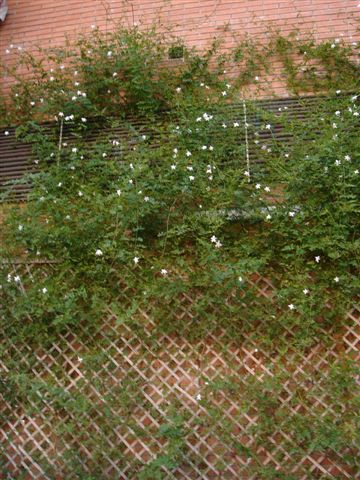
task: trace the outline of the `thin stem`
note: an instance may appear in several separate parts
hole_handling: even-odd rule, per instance
[[[63,118],[61,119],[60,130],[59,140],[58,149],[57,162],[57,166],[59,166],[60,162],[60,158],[62,145],[63,131]]]
[[[247,170],[249,174],[248,178],[248,182],[250,182],[250,163],[249,150],[248,133],[247,114],[246,103],[244,99],[243,101],[244,123],[245,138],[246,158],[246,162]]]

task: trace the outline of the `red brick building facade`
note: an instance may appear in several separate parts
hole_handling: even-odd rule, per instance
[[[360,5],[357,0],[302,0],[298,1],[274,0],[147,0],[72,0],[7,0],[8,12],[5,21],[0,23],[0,63],[11,63],[12,50],[17,48],[26,49],[35,45],[48,46],[58,45],[64,41],[64,33],[71,37],[79,33],[85,33],[95,26],[102,30],[111,29],[118,23],[146,25],[158,22],[171,29],[174,34],[182,38],[190,45],[200,48],[204,47],[215,37],[221,37],[228,45],[248,34],[261,40],[265,38],[270,27],[276,28],[285,33],[298,29],[302,32],[313,32],[317,39],[327,39],[342,38],[346,41],[353,42],[359,38]],[[6,89],[9,81],[4,76],[1,80],[2,86]]]

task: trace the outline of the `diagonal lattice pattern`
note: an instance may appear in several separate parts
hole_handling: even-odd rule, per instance
[[[339,451],[331,448],[331,444],[317,446],[306,437],[312,431],[340,421],[349,429],[353,426],[349,417],[352,408],[348,395],[329,394],[328,382],[346,358],[359,361],[360,331],[360,309],[355,306],[349,311],[344,328],[328,333],[329,341],[325,344],[321,342],[300,352],[296,349],[270,350],[262,344],[257,333],[258,326],[240,342],[231,341],[223,329],[215,330],[200,340],[192,341],[185,336],[173,334],[158,334],[150,306],[144,305],[135,315],[143,327],[141,334],[119,319],[110,307],[100,326],[89,334],[85,328],[78,334],[68,331],[58,335],[57,342],[35,350],[25,344],[15,344],[5,337],[1,338],[0,453],[1,478],[18,479],[90,478],[121,479],[156,478],[150,469],[161,460],[163,479],[257,479],[261,478],[328,479],[358,479],[359,461],[354,445],[348,443]],[[193,300],[188,294],[179,300],[178,315],[182,322],[193,319]],[[267,279],[255,277],[251,280],[258,297],[269,298],[275,289]],[[33,269],[38,267],[20,264],[13,266],[12,273],[31,274]],[[176,462],[172,463],[166,460],[171,449]],[[19,374],[14,383],[12,365]],[[275,472],[286,472],[287,477],[277,477]],[[270,424],[267,419],[275,417],[276,421]],[[132,293],[125,291],[123,300]]]

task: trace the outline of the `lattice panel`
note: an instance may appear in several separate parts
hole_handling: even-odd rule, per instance
[[[239,342],[229,342],[225,331],[219,330],[196,342],[175,334],[154,337],[155,321],[150,315],[151,309],[145,306],[136,313],[145,328],[141,336],[125,323],[119,322],[115,313],[109,310],[97,332],[75,334],[69,331],[59,335],[56,343],[34,351],[25,344],[13,344],[3,337],[0,342],[2,355],[0,380],[6,384],[11,359],[17,361],[25,380],[37,381],[38,394],[16,395],[10,386],[1,390],[0,403],[0,478],[33,480],[66,478],[137,479],[145,466],[168,450],[168,439],[158,434],[160,428],[175,414],[182,417],[183,443],[174,468],[163,466],[164,479],[228,479],[257,480],[265,477],[266,469],[286,473],[296,480],[321,479],[360,479],[355,467],[357,454],[349,444],[342,452],[305,447],[301,448],[291,429],[291,421],[300,421],[304,414],[316,423],[320,417],[336,420],[341,406],[329,394],[325,384],[330,370],[346,355],[358,360],[360,343],[360,309],[354,306],[349,312],[346,325],[339,334],[337,330],[326,345],[320,343],[301,353],[290,349],[285,353],[269,351],[257,340],[256,330]],[[257,395],[256,385],[263,385],[264,401],[269,403],[278,417],[271,431],[261,430],[263,410]],[[252,281],[260,297],[272,296],[274,288],[268,280],[255,276]],[[185,296],[178,314],[183,318],[192,318],[192,297]],[[276,376],[283,376],[276,395],[266,398],[267,386]],[[31,267],[17,265],[12,271],[31,274]],[[259,473],[259,462],[265,476]]]

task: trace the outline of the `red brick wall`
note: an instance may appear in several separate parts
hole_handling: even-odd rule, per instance
[[[329,39],[341,37],[350,42],[360,39],[355,30],[360,18],[359,0],[300,0],[296,1],[272,0],[144,0],[8,0],[9,10],[7,19],[0,27],[0,62],[11,62],[12,55],[5,52],[12,45],[23,48],[30,48],[33,44],[50,45],[57,45],[63,41],[65,32],[70,36],[80,32],[87,32],[95,25],[104,30],[113,28],[116,22],[149,24],[159,18],[161,22],[173,28],[173,32],[185,39],[188,44],[203,47],[215,36],[225,37],[229,43],[247,33],[260,38],[265,37],[269,24],[279,27],[284,33],[300,27],[302,31],[314,31],[317,39]],[[6,88],[8,79],[4,78],[1,81]]]

